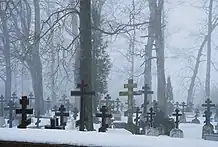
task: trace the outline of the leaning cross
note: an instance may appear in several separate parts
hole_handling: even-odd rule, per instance
[[[3,109],[5,100],[3,95],[0,96],[1,109],[0,112],[1,110],[0,116],[4,116],[4,107]]]
[[[60,116],[60,124],[61,126],[65,126],[64,119],[65,115],[67,117],[69,117],[69,113],[67,112],[66,111],[66,107],[65,109],[64,105],[62,105],[58,108],[60,109],[58,111],[60,112],[56,112],[55,115],[56,116]]]
[[[15,106],[13,101],[11,100],[10,100],[7,107],[3,109],[6,111],[9,111],[9,118],[8,122],[9,124],[9,128],[12,128],[13,116],[13,110],[15,110]]]
[[[27,114],[33,114],[33,109],[27,109],[27,105],[29,104],[29,99],[27,99],[27,96],[22,96],[22,99],[20,99],[20,103],[22,107],[21,109],[16,109],[16,114],[21,114],[22,116],[21,120],[21,124],[17,126],[19,127],[16,128],[26,128],[28,124],[29,125],[31,123],[31,119],[27,119]]]
[[[135,83],[133,83],[133,79],[129,79],[128,82],[128,84],[124,84],[124,88],[125,88],[129,89],[127,91],[123,91],[119,92],[119,96],[128,96],[128,124],[132,124],[133,122],[133,113],[132,108],[133,110],[132,106],[133,107],[132,101],[133,103],[133,88],[137,88],[137,84]]]
[[[102,106],[101,110],[100,108],[101,115],[100,113],[96,113],[96,117],[101,117],[102,119],[101,127],[99,128],[99,132],[106,132],[106,130],[108,127],[108,125],[106,123],[106,118],[112,118],[112,114],[107,114],[107,112],[106,114],[107,110],[106,106]]]
[[[77,88],[80,88],[80,91],[71,91],[71,96],[78,96],[82,97],[80,99],[80,121],[79,121],[80,123],[79,128],[80,126],[79,130],[81,131],[84,131],[84,118],[85,114],[83,113],[85,113],[85,109],[84,96],[88,96],[95,95],[95,92],[94,91],[88,92],[85,90],[88,86],[88,84],[86,84],[85,85],[84,80],[82,80],[80,85],[79,83],[77,86]]]
[[[176,126],[174,127],[178,129],[179,125],[179,116],[181,116],[183,115],[178,113],[180,112],[178,108],[176,108],[175,112],[176,113],[171,115],[176,116],[176,119],[175,124]]]
[[[150,119],[149,118],[150,123],[150,127],[153,127],[153,119],[154,121],[153,117],[155,114],[152,107],[148,110],[150,110],[150,112],[146,114],[148,114]]]
[[[149,88],[148,84],[144,84],[146,85],[142,87],[144,94],[144,100],[143,111],[144,117],[146,115],[147,111],[147,105],[145,105],[149,103],[148,98],[148,94],[153,94],[154,92],[150,90],[150,86]]]
[[[203,107],[207,107],[206,108],[209,113],[211,109],[211,107],[215,107],[215,104],[212,104],[212,101],[209,99],[208,99],[204,102],[207,104],[202,104]]]

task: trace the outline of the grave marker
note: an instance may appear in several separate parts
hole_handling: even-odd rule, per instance
[[[46,125],[45,128],[46,129],[65,129],[64,126],[58,126],[58,118],[50,118],[50,125]]]
[[[133,88],[137,88],[137,84],[135,83],[133,83],[133,79],[129,79],[128,82],[128,84],[124,84],[124,88],[125,88],[129,89],[127,91],[123,91],[119,92],[119,96],[128,96],[128,124],[132,124],[133,122],[133,110],[132,112],[133,106],[132,104],[133,100]]]
[[[84,101],[84,97],[82,96],[90,96],[95,95],[95,92],[94,91],[90,91],[90,92],[85,90],[88,86],[88,84],[85,84],[83,80],[82,79],[81,84],[79,84],[78,83],[77,88],[80,88],[80,91],[71,91],[71,96],[78,96],[82,97],[80,99],[80,119],[79,124],[80,122],[79,127],[80,127],[79,129],[80,131],[84,131],[84,118],[85,114],[83,113],[85,113],[84,106],[85,106]]]
[[[46,107],[46,109],[49,113],[49,111],[51,108],[51,103],[52,101],[49,96],[45,101]],[[57,108],[56,109],[57,111]]]
[[[181,116],[183,115],[178,113],[180,112],[178,108],[174,111],[176,112],[172,115],[176,117],[175,125],[175,129],[176,127],[178,130],[179,126],[179,116]]]
[[[179,105],[182,106],[182,116],[180,122],[185,123],[186,121],[185,111],[185,107],[188,106],[184,103],[186,102],[183,102]]]
[[[52,111],[56,113],[58,110],[58,106],[56,105],[54,106]]]
[[[3,117],[4,115],[4,103],[6,102],[3,95],[1,95],[0,98],[1,107],[0,112],[0,117]]]
[[[178,101],[174,104],[176,107],[177,108],[179,108],[180,105]]]
[[[108,128],[108,124],[106,124],[106,118],[112,118],[112,114],[107,114],[107,112],[106,114],[107,110],[106,106],[102,106],[101,110],[100,108],[101,115],[100,113],[96,113],[96,117],[101,117],[102,120],[101,127],[99,128],[99,132],[106,132],[107,128]]]
[[[209,99],[208,99],[204,102],[207,104],[202,104],[203,107],[206,107],[207,112],[211,112],[210,109],[211,111],[211,107],[215,107],[215,104],[212,104],[212,101]]]
[[[66,111],[66,107],[65,109],[64,105],[61,105],[58,110],[60,112],[56,112],[55,115],[56,116],[60,116],[60,124],[61,126],[65,126],[66,125],[64,121],[64,117],[69,117],[69,113],[67,112]]]
[[[12,99],[14,103],[15,103],[15,102],[18,98],[15,92],[13,92],[12,95],[11,99]]]
[[[175,111],[174,115],[173,113],[172,115],[176,117],[175,126],[175,128],[170,131],[170,136],[176,138],[183,138],[184,136],[183,132],[180,128],[179,130],[179,116],[181,116],[183,115],[178,113],[180,112],[178,108],[176,108]]]
[[[15,110],[15,106],[13,101],[11,100],[10,100],[7,107],[5,108],[4,109],[4,110],[9,111],[9,118],[8,122],[9,124],[9,128],[12,128],[12,123],[14,119],[13,116],[13,111]]]
[[[20,108],[22,109],[16,109],[16,114],[21,114],[21,121],[20,126],[19,124],[17,128],[25,128],[31,123],[31,119],[27,119],[27,114],[33,114],[33,109],[27,109],[27,105],[29,104],[29,99],[27,99],[27,96],[22,96],[22,99],[20,99],[20,103],[22,107]]]
[[[153,122],[155,113],[154,112],[153,108],[151,107],[149,110],[151,111],[148,113],[147,114],[149,118],[149,121],[150,127],[153,127]]]
[[[203,117],[205,117],[205,122],[204,120],[205,125],[203,127],[202,134],[202,138],[205,139],[205,135],[213,134],[214,130],[214,128],[212,124],[210,123],[210,119],[212,112],[211,112],[207,110],[205,110]]]
[[[29,97],[29,103],[30,101],[29,106],[32,107],[32,101],[35,100],[34,96],[32,92],[30,92]]]

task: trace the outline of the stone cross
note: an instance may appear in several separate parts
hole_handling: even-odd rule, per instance
[[[149,109],[150,111],[151,112],[147,113],[149,115],[150,127],[153,127],[153,122],[155,113],[154,112],[153,108],[152,107]]]
[[[29,103],[30,101],[29,106],[32,107],[32,101],[35,99],[33,94],[34,93],[30,92],[29,97]]]
[[[212,112],[205,110],[204,113],[203,117],[205,117],[205,119],[204,123],[206,123],[206,125],[210,125],[210,119]]]
[[[63,102],[63,105],[65,105],[67,100],[67,96],[64,94],[62,97],[62,99],[58,100]]]
[[[65,109],[64,105],[61,105],[58,110],[60,112],[56,112],[55,115],[56,116],[60,116],[60,124],[61,126],[65,126],[64,119],[64,117],[69,117],[69,113],[67,112],[66,111],[66,107]]]
[[[13,116],[13,111],[15,110],[15,106],[13,101],[11,100],[10,100],[7,107],[3,109],[6,111],[9,111],[9,118],[8,122],[9,124],[9,128],[12,128]]]
[[[176,116],[175,127],[176,128],[178,129],[179,127],[179,116],[181,116],[183,115],[178,113],[180,112],[178,108],[176,108],[175,111],[175,113],[171,115]]]
[[[39,125],[41,122],[40,118],[42,118],[40,115],[40,111],[37,111],[37,113],[35,117],[37,118],[37,122],[36,120],[35,124],[37,127],[38,129],[39,127]]]
[[[133,88],[137,88],[137,84],[135,83],[133,83],[133,79],[129,79],[128,82],[128,84],[124,84],[124,88],[126,88],[129,90],[125,91],[119,92],[119,96],[128,96],[128,124],[132,124],[133,122],[133,113],[132,108],[133,110],[133,103],[132,105],[133,99]]]
[[[0,98],[1,107],[0,112],[0,116],[4,116],[4,106],[5,100],[3,95],[1,95]]]
[[[21,119],[21,123],[20,126],[19,124],[17,128],[25,128],[31,123],[31,119],[27,119],[27,114],[33,114],[33,109],[27,109],[27,105],[29,105],[29,99],[27,99],[27,96],[22,96],[22,99],[20,99],[20,103],[22,107],[20,108],[22,109],[16,109],[16,114],[20,114],[22,115]]]
[[[84,124],[85,124],[84,122],[85,118],[84,120],[85,113],[84,115],[85,111],[84,96],[90,96],[95,95],[95,92],[93,91],[86,91],[86,89],[88,86],[88,84],[84,84],[86,83],[82,80],[80,85],[79,83],[77,86],[77,88],[80,88],[80,91],[71,91],[71,96],[78,96],[82,97],[80,99],[80,114],[79,129],[80,131],[84,131]]]
[[[176,107],[177,108],[179,108],[180,105],[178,101],[174,104]]]
[[[215,104],[212,104],[212,101],[209,99],[208,99],[204,102],[207,104],[202,104],[203,107],[206,107],[207,112],[210,112],[211,108],[211,107],[215,107]]]
[[[106,118],[112,118],[112,114],[107,114],[107,112],[106,114],[107,110],[106,106],[102,106],[101,110],[100,108],[101,115],[100,113],[96,113],[96,117],[101,117],[102,121],[101,126],[99,129],[99,132],[106,132],[107,127],[108,129],[108,124],[106,124]]]
[[[75,121],[78,115],[78,111],[79,112],[77,108],[75,106],[73,109],[73,117]]]
[[[147,85],[149,84],[144,84],[146,85],[142,87],[144,94],[144,101],[143,110],[144,118],[146,116],[147,112],[147,107],[146,103],[149,104],[148,95],[149,94],[153,94],[153,91],[151,91],[149,86]]]
[[[18,99],[18,97],[17,97],[15,92],[13,92],[12,95],[11,99],[12,99],[15,104],[16,99]]]
[[[115,102],[116,102],[116,110],[118,113],[120,106],[120,101],[118,97]]]

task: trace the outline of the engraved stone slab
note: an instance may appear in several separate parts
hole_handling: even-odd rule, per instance
[[[184,134],[182,130],[180,129],[175,128],[171,130],[170,133],[170,137],[177,138],[184,138]]]
[[[209,134],[213,134],[214,132],[214,128],[212,124],[206,124],[203,126],[202,135],[202,139],[206,139],[205,138],[206,133],[208,135]]]

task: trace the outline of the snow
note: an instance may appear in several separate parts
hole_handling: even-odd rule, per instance
[[[171,146],[182,147],[218,147],[218,142],[202,140],[203,139],[186,139],[172,138],[165,136],[153,137],[141,135],[135,135],[119,133],[109,133],[87,132],[80,132],[72,130],[55,130],[35,129],[16,129],[0,128],[0,140],[14,141],[35,142],[42,143],[63,144],[78,145],[95,146],[99,146],[122,147],[167,147]]]

